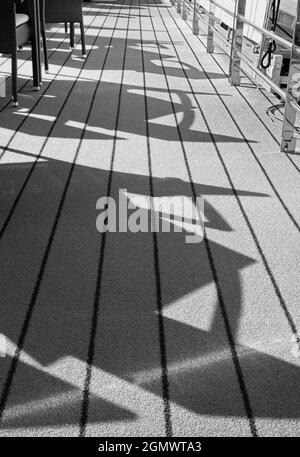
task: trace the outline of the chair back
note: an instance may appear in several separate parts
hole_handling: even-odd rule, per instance
[[[1,0],[0,7],[0,52],[7,52],[9,53],[11,49],[13,49],[16,44],[16,26],[15,5],[14,0]]]
[[[45,19],[46,23],[72,22],[78,22],[82,20],[82,14],[83,0],[45,0]]]
[[[15,6],[16,4],[16,9],[17,13],[23,13],[28,14],[28,1],[26,0],[14,0]]]
[[[28,0],[14,0],[16,5],[16,9],[17,13],[24,13],[30,15],[30,8],[28,4]],[[45,0],[39,0],[40,13],[41,19],[43,22],[44,24],[45,6]]]

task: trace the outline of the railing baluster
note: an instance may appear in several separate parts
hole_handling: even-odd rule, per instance
[[[281,147],[281,150],[287,152],[294,152],[296,148],[296,142],[295,133],[296,125],[300,111],[300,0],[296,0],[297,4],[297,13],[295,18],[293,44],[272,32],[268,30],[267,20],[269,11],[267,12],[264,27],[259,26],[245,17],[246,9],[246,0],[235,0],[235,6],[234,13],[217,1],[210,0],[209,5],[209,10],[202,9],[208,19],[207,53],[214,53],[214,32],[221,37],[218,31],[215,31],[215,9],[217,7],[233,17],[233,22],[232,39],[230,60],[229,77],[231,85],[239,86],[241,82],[241,61],[245,60],[254,73],[263,79],[282,99],[286,99],[284,113]],[[287,94],[258,68],[256,64],[251,64],[248,60],[244,58],[243,47],[244,27],[246,24],[270,39],[277,41],[291,51],[291,59]],[[197,0],[193,0],[193,34],[199,35],[199,13],[200,9]],[[184,0],[170,0],[185,21],[187,18],[187,5]]]
[[[181,0],[177,0],[177,13],[181,14]]]
[[[209,9],[209,19],[208,26],[207,45],[207,52],[209,53],[213,53],[214,51],[214,35],[215,15],[215,6],[213,2],[210,2]]]
[[[6,97],[6,77],[4,76],[0,76],[0,97]]]
[[[195,35],[199,35],[199,19],[197,13],[197,0],[194,0],[193,17],[193,34]]]
[[[285,104],[284,114],[282,135],[281,150],[285,152],[295,152],[296,148],[295,128],[297,119],[297,112],[293,105],[293,104],[299,104],[300,100],[300,0],[297,0],[297,12],[294,23],[294,29],[293,44],[291,54],[289,77],[287,89],[287,96]]]
[[[187,20],[187,15],[186,4],[186,0],[182,0],[182,18],[183,20]]]
[[[244,21],[239,16],[245,16],[246,4],[246,0],[236,0],[235,9],[234,21],[233,28],[233,34],[231,50],[230,65],[229,73],[231,85],[239,86],[241,81],[240,69],[241,65],[241,59],[238,53],[242,53],[243,40],[244,26]]]

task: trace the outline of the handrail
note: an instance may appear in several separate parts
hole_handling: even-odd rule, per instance
[[[253,27],[255,30],[261,33],[265,36],[281,44],[291,50],[292,48],[292,43],[289,41],[281,37],[275,33],[267,29],[256,24],[252,21],[248,19],[244,16],[240,14],[237,14],[237,18],[242,21],[249,26]],[[234,18],[235,16],[234,12],[233,12],[216,1],[214,0],[210,0],[210,2],[220,9]],[[203,6],[202,8],[206,11],[207,11]]]
[[[199,35],[199,19],[203,20],[208,27],[207,42],[207,53],[214,53],[214,35],[216,34],[222,42],[231,47],[229,76],[231,85],[240,85],[241,81],[241,62],[245,63],[247,67],[251,69],[252,75],[244,69],[243,70],[247,75],[257,85],[257,80],[254,79],[253,73],[263,81],[278,95],[285,101],[285,106],[282,135],[281,150],[287,152],[295,152],[296,144],[295,132],[297,115],[300,111],[300,46],[299,42],[300,30],[300,0],[295,0],[297,3],[297,12],[294,25],[293,37],[292,42],[267,29],[268,19],[268,13],[266,13],[265,20],[265,26],[260,26],[245,17],[246,9],[246,0],[235,0],[235,5],[234,12],[215,0],[209,0],[209,10],[196,0],[193,1],[193,6],[186,0],[170,0],[175,7],[177,1],[177,11],[181,13],[184,20],[187,20],[187,11],[193,11],[193,34]],[[242,46],[243,42],[245,25],[252,27],[255,31],[259,32],[263,37],[281,44],[283,48],[291,53],[291,61],[289,74],[287,91],[286,92],[261,69],[260,64],[260,58],[258,66],[255,66],[243,52]],[[215,28],[215,9],[217,8],[230,15],[233,19],[232,40],[226,40],[225,35]],[[283,58],[279,56],[275,62],[279,61],[279,67],[274,70],[273,73],[277,72],[279,82],[280,74],[280,66]],[[269,12],[272,0],[269,0],[268,10]]]
[[[262,72],[249,61],[242,53],[238,51],[238,55],[243,62],[258,76],[267,84],[271,87],[274,91],[278,95],[284,100],[286,100],[286,93],[278,86],[272,80],[272,79]],[[230,44],[219,31],[214,26],[213,28],[215,33],[216,33],[218,37],[225,45],[230,46]],[[201,6],[201,7],[208,15],[208,11],[205,8]],[[202,15],[201,15],[198,11],[198,14],[203,21]],[[216,5],[218,4],[212,0],[212,2]],[[207,21],[204,22],[208,25]]]
[[[243,60],[246,65],[258,76],[267,84],[271,87],[274,91],[278,95],[285,101],[287,96],[285,91],[278,86],[277,86],[275,82],[265,74],[263,73],[249,61],[249,59],[242,54],[243,53],[238,52],[239,57]],[[214,29],[215,33],[219,36],[218,37],[225,45],[230,46],[230,44],[219,31],[215,28]],[[295,108],[300,109],[299,105],[295,105]]]
[[[273,32],[253,23],[253,22],[244,17],[240,15],[238,15],[239,19],[243,21],[246,24],[252,27],[256,30],[258,31],[265,36],[271,39],[276,41],[276,42],[281,44],[285,47],[291,50],[292,48],[292,43],[288,40],[287,40]]]
[[[285,91],[278,86],[266,75],[259,70],[259,69],[252,65],[250,63],[247,59],[241,52],[237,51],[239,58],[244,61],[257,75],[258,76],[271,87],[274,91],[275,92],[285,101],[287,96]]]
[[[234,12],[233,12],[227,8],[220,4],[214,0],[210,0],[210,2],[216,6],[217,8],[221,9],[228,14],[233,17],[234,17]]]

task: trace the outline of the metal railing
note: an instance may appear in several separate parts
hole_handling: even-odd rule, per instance
[[[242,71],[257,84],[257,79],[253,79],[253,74],[271,88],[285,103],[283,121],[281,144],[281,150],[285,152],[295,152],[297,140],[296,133],[296,127],[297,117],[300,112],[300,0],[295,0],[296,4],[296,13],[293,25],[293,37],[291,41],[285,39],[274,32],[256,24],[245,17],[247,0],[234,0],[234,11],[227,8],[219,1],[211,0],[207,0],[209,7],[205,8],[200,0],[171,0],[172,5],[177,6],[177,12],[181,14],[185,21],[188,17],[188,13],[192,15],[193,27],[193,33],[198,36],[200,28],[199,25],[199,20],[205,23],[207,30],[207,35],[206,48],[208,53],[214,53],[215,37],[219,39],[225,47],[230,47],[230,51],[229,80],[231,85],[238,86],[241,84],[241,73]],[[287,87],[286,92],[262,70],[260,66],[260,60],[256,66],[243,51],[243,44],[245,37],[244,31],[245,25],[251,27],[262,36],[262,47],[265,40],[273,40],[282,46],[290,55],[290,66]],[[226,38],[216,26],[216,7],[228,15],[233,19],[233,26],[231,38]],[[241,71],[241,65],[242,61],[246,66]],[[268,10],[270,8],[271,0],[269,0]]]

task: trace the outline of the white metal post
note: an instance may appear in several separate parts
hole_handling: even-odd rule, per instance
[[[229,72],[231,85],[238,86],[240,85],[241,78],[240,71],[241,63],[241,59],[239,55],[242,51],[243,40],[244,26],[244,21],[240,18],[245,16],[246,6],[246,0],[236,0],[235,9],[235,14],[233,28],[234,26],[233,34],[231,50],[230,67]]]
[[[266,72],[262,67],[261,69],[261,62],[264,54],[266,50],[267,45],[269,41],[270,40],[263,35],[262,34],[258,63],[258,67],[263,73],[267,73]],[[264,18],[263,27],[268,30],[270,30],[270,19],[272,6],[273,0],[268,0],[268,4],[266,6],[265,14]]]
[[[181,13],[181,0],[177,0],[177,11],[180,15]]]
[[[186,4],[186,0],[182,0],[182,18],[183,20],[187,20],[187,15]]]
[[[207,52],[209,53],[213,53],[214,51],[214,35],[215,15],[215,4],[211,1],[210,0],[209,9],[208,29],[207,42]]]
[[[0,76],[0,97],[6,97],[6,77],[4,76]]]
[[[194,0],[193,18],[193,34],[195,35],[199,35],[199,19],[197,13],[197,0]]]
[[[299,105],[300,101],[300,0],[297,0],[297,11],[294,23],[293,45],[291,55],[288,85],[287,90],[287,96],[285,105],[283,125],[282,135],[281,150],[287,152],[295,152],[296,146],[296,139],[294,135],[297,118],[297,108],[293,107],[293,104]]]

